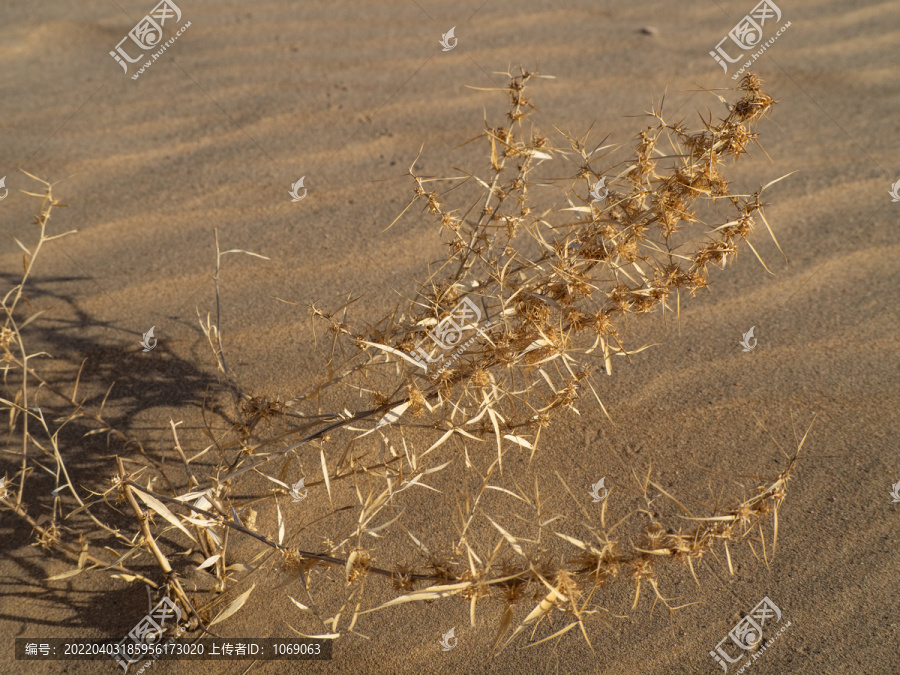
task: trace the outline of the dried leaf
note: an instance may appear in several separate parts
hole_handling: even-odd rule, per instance
[[[255,584],[246,591],[236,598],[234,602],[214,619],[209,623],[209,627],[225,620],[241,609],[246,602],[255,587]]]
[[[304,611],[312,611],[309,607],[301,603],[292,597],[288,596],[291,601],[300,609]]]
[[[320,455],[323,474],[324,479],[326,486],[327,491],[329,498],[330,503],[332,499],[332,497],[330,486],[330,479],[329,475],[326,461],[324,453],[324,448],[320,448]]]
[[[516,539],[508,532],[488,516],[485,516],[504,537],[507,541],[518,554],[523,557],[526,557],[522,549],[518,544]]]
[[[361,340],[362,343],[382,350],[398,356],[411,363],[418,368],[422,368],[427,371],[427,365],[423,364],[404,353],[400,351],[388,346]]]
[[[342,634],[338,633],[319,634],[309,635],[305,634],[295,631],[300,635],[307,638],[314,639],[334,639],[338,638]]]
[[[433,586],[418,590],[413,592],[393,599],[376,608],[359,613],[363,614],[379,610],[387,607],[399,604],[436,599],[453,595],[466,588],[472,586],[472,582],[463,582],[455,584]]]
[[[46,581],[55,581],[64,579],[72,577],[77,575],[81,573],[86,570],[81,568],[75,568],[59,574],[47,578]]]
[[[378,423],[375,428],[376,429],[383,427],[383,426],[395,423],[402,415],[411,404],[410,402],[405,402],[389,410]]]
[[[534,451],[534,447],[528,441],[521,437],[507,434],[503,436],[503,438],[511,441],[521,446]]]
[[[214,565],[221,557],[220,553],[215,555],[211,556],[201,563],[197,568],[198,570],[202,570]]]
[[[196,542],[196,540],[169,509],[161,502],[150,495],[145,493],[139,488],[132,486],[134,490],[144,503],[150,508],[179,529],[193,541]]]

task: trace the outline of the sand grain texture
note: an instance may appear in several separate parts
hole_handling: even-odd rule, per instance
[[[637,117],[667,91],[666,117],[695,123],[717,100],[698,89],[733,86],[707,53],[754,3],[585,2],[338,2],[178,3],[192,26],[135,82],[106,54],[151,6],[146,0],[7,3],[0,28],[0,168],[11,194],[0,205],[0,270],[8,288],[21,275],[21,253],[13,240],[30,221],[37,203],[16,190],[36,188],[16,167],[59,183],[53,227],[79,234],[48,246],[36,268],[28,299],[51,317],[34,344],[53,354],[52,371],[70,377],[85,358],[84,386],[96,393],[115,383],[107,414],[149,447],[169,439],[168,419],[185,420],[183,442],[200,438],[199,402],[218,378],[194,311],[213,311],[214,227],[225,247],[253,250],[272,259],[229,258],[222,274],[223,327],[230,364],[247,390],[284,398],[307,388],[321,371],[303,304],[336,307],[353,294],[359,324],[383,317],[444,252],[432,221],[416,212],[383,231],[407,203],[411,183],[401,177],[423,144],[421,173],[452,176],[454,167],[482,167],[482,145],[459,146],[506,112],[504,96],[465,88],[505,85],[496,72],[520,64],[557,77],[532,87],[537,122],[629,142],[645,123]],[[773,478],[787,465],[754,416],[786,447],[817,417],[780,515],[777,554],[767,567],[743,547],[735,556],[735,576],[729,576],[723,559],[705,558],[698,588],[684,569],[669,570],[660,585],[687,606],[671,620],[645,589],[638,609],[592,632],[593,653],[576,632],[528,650],[522,637],[494,660],[485,659],[494,631],[470,628],[467,603],[454,599],[364,615],[357,628],[368,640],[350,634],[337,641],[331,663],[165,662],[151,667],[158,673],[721,673],[708,654],[741,616],[767,594],[793,624],[748,671],[762,673],[897,673],[900,506],[887,493],[900,478],[897,312],[900,207],[886,192],[900,177],[898,46],[900,5],[798,1],[781,7],[792,25],[752,68],[779,103],[760,127],[761,143],[733,172],[753,186],[797,170],[767,193],[767,213],[790,265],[764,235],[754,239],[773,276],[747,250],[724,272],[714,272],[712,290],[682,304],[681,329],[656,315],[629,325],[630,344],[660,343],[599,378],[615,428],[585,400],[580,411],[549,427],[531,470],[549,492],[558,480],[585,487],[604,474],[617,491],[635,490],[630,466],[652,462],[655,477],[676,496],[713,490],[734,475]],[[147,607],[144,590],[94,573],[46,584],[68,564],[31,546],[29,528],[3,513],[0,570],[0,673],[113,673],[109,662],[13,662],[13,637],[123,637]],[[219,626],[225,636],[289,636],[298,616],[284,588],[261,587],[238,616]],[[434,544],[450,543],[448,507],[409,516]],[[634,588],[622,583],[609,589],[610,607],[629,609]],[[480,625],[496,626],[503,605],[493,600],[479,605]],[[79,467],[113,474],[112,459],[80,457]],[[154,324],[160,348],[143,354],[137,342]],[[291,204],[287,189],[304,174],[309,196]],[[759,347],[745,354],[736,343],[754,324]],[[441,53],[439,36],[455,24],[458,47]],[[454,625],[459,647],[442,653],[437,640]],[[492,512],[516,507],[498,498]],[[433,483],[451,495],[453,484]]]

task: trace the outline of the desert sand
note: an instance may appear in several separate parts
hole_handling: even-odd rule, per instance
[[[386,231],[412,195],[406,169],[419,152],[422,174],[447,176],[483,165],[484,144],[460,146],[506,112],[504,94],[473,89],[505,86],[502,72],[520,65],[553,77],[531,87],[537,124],[628,144],[647,123],[640,116],[665,95],[665,114],[695,126],[722,106],[709,91],[736,84],[709,53],[753,6],[752,0],[720,3],[477,1],[177,3],[190,27],[136,80],[108,55],[153,4],[147,0],[48,2],[6,4],[0,29],[0,169],[10,193],[0,204],[0,260],[5,292],[21,278],[22,254],[13,238],[25,239],[38,201],[19,192],[40,187],[18,169],[58,183],[51,232],[79,232],[47,245],[33,271],[25,314],[45,311],[31,345],[53,355],[41,365],[69,390],[83,360],[82,391],[96,407],[112,383],[104,416],[154,454],[172,447],[169,420],[179,421],[182,444],[203,447],[202,398],[222,385],[196,315],[214,311],[215,227],[223,248],[247,249],[270,259],[231,256],[221,270],[222,329],[229,364],[247,391],[284,400],[310,387],[323,371],[305,305],[333,308],[358,295],[351,318],[362,325],[382,318],[423,280],[443,253],[437,226],[416,207]],[[590,624],[591,649],[577,629],[556,640],[525,648],[564,624],[521,636],[493,660],[487,657],[503,604],[483,603],[472,629],[467,602],[454,598],[369,613],[336,641],[331,662],[169,661],[152,664],[159,673],[722,673],[709,653],[751,607],[768,596],[791,625],[745,673],[893,673],[897,667],[900,505],[889,494],[900,478],[898,443],[898,213],[888,191],[900,177],[898,54],[900,7],[894,3],[780,2],[787,29],[750,68],[778,103],[759,127],[761,143],[733,171],[752,188],[795,171],[766,192],[766,213],[788,262],[763,231],[752,240],[772,274],[746,249],[724,272],[713,272],[711,290],[682,302],[680,323],[654,315],[631,322],[630,345],[656,344],[597,378],[612,423],[588,400],[547,429],[527,476],[537,477],[554,508],[570,508],[554,471],[583,494],[603,475],[612,499],[635,491],[634,468],[652,465],[655,479],[673,494],[712,504],[725,486],[763,484],[783,471],[797,440],[812,425],[780,512],[777,549],[767,564],[745,546],[733,551],[734,576],[721,551],[703,560],[696,585],[686,569],[673,567],[659,583],[680,609],[671,617],[646,588],[633,611],[633,585],[619,583],[608,590],[609,621]],[[52,583],[45,579],[72,567],[63,557],[34,547],[31,527],[1,510],[3,556],[0,560],[0,671],[12,673],[121,673],[111,661],[14,661],[14,637],[122,638],[147,609],[145,589],[95,571]],[[218,626],[221,636],[288,636],[304,619],[288,598],[297,588],[263,584],[237,616]],[[409,522],[437,548],[452,539],[453,474],[439,474],[432,484],[446,499],[427,493]],[[113,477],[116,454],[138,453],[115,439],[70,437],[71,454],[80,476]],[[399,537],[380,544],[378,563],[388,565],[392,553],[415,562]],[[138,343],[152,325],[159,347],[146,353]],[[747,353],[738,343],[752,325],[759,344]],[[288,190],[303,175],[307,195],[293,203]],[[459,643],[443,652],[438,640],[453,626]],[[438,41],[453,26],[458,43],[446,52]],[[512,514],[517,504],[497,498],[492,512]],[[448,461],[459,451],[446,444],[432,460]],[[16,459],[3,455],[0,473],[15,474]]]

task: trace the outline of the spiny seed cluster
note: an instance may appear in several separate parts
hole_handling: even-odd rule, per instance
[[[692,296],[709,286],[711,268],[724,268],[763,219],[761,189],[748,196],[733,195],[722,172],[728,159],[738,159],[757,138],[753,125],[775,104],[754,75],[745,75],[738,89],[740,96],[720,121],[703,120],[703,129],[689,132],[682,123],[667,123],[658,109],[651,112],[656,124],[638,133],[632,157],[600,173],[593,168],[597,160],[582,141],[570,138],[570,148],[556,147],[523,124],[532,107],[524,95],[525,85],[536,74],[525,71],[510,78],[511,127],[485,127],[490,156],[488,176],[474,178],[482,188],[480,213],[474,218],[462,216],[411,167],[414,195],[442,228],[449,255],[440,267],[444,275],[433,275],[418,291],[408,313],[386,326],[360,333],[339,324],[365,354],[379,354],[375,342],[394,351],[379,356],[402,367],[410,399],[418,413],[424,403],[452,400],[457,409],[474,415],[484,407],[484,389],[490,381],[492,399],[507,410],[501,429],[533,425],[542,411],[571,405],[584,392],[584,381],[599,365],[609,373],[612,354],[630,354],[624,340],[625,318],[665,310],[677,313],[682,293]],[[530,201],[535,170],[550,159],[566,158],[580,154],[580,168],[568,184],[567,207],[549,210],[538,208]],[[461,328],[465,335],[451,350],[432,338],[465,297],[481,309],[480,332],[472,324]],[[384,390],[374,383],[373,403],[380,406],[391,399],[397,383],[388,379]],[[592,179],[614,175],[602,201],[590,197]],[[727,204],[728,212],[707,223],[703,211],[718,208]],[[399,351],[411,357],[402,361],[392,356]]]

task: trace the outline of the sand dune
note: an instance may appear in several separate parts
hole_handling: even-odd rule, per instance
[[[482,143],[462,144],[480,134],[484,118],[503,121],[505,94],[466,88],[503,86],[499,72],[519,64],[556,77],[532,88],[536,124],[550,135],[559,128],[629,145],[647,122],[639,116],[666,95],[665,116],[694,126],[721,108],[714,95],[696,91],[734,86],[709,53],[754,3],[699,4],[562,2],[283,2],[213,5],[178,3],[191,27],[135,81],[108,54],[153,2],[20,3],[4,9],[0,37],[0,117],[7,196],[0,204],[0,264],[6,291],[22,274],[22,253],[12,237],[25,238],[37,202],[18,191],[37,188],[18,168],[59,183],[53,190],[68,207],[53,212],[52,231],[78,230],[78,234],[48,245],[32,275],[28,312],[48,311],[31,344],[55,355],[46,368],[69,387],[84,358],[83,392],[98,401],[115,380],[105,413],[150,449],[170,442],[169,419],[184,420],[182,443],[204,444],[201,400],[217,383],[215,365],[196,318],[214,310],[215,227],[223,247],[252,250],[271,260],[231,256],[221,271],[223,322],[227,358],[248,391],[286,399],[315,385],[325,370],[305,305],[335,308],[355,296],[354,322],[377,322],[426,278],[444,252],[435,224],[417,207],[386,231],[413,194],[404,173],[419,152],[422,174],[446,177],[485,165]],[[780,511],[777,552],[767,565],[745,548],[735,553],[733,577],[721,552],[703,559],[697,587],[687,569],[669,569],[659,584],[684,607],[671,618],[646,588],[635,611],[633,585],[613,584],[605,597],[612,621],[591,626],[592,651],[577,631],[530,649],[527,634],[492,661],[486,658],[503,605],[493,600],[479,605],[479,628],[470,627],[468,603],[454,599],[369,614],[337,641],[332,662],[302,664],[304,670],[341,673],[721,673],[709,653],[749,608],[768,595],[792,626],[751,667],[759,673],[894,673],[897,647],[898,509],[888,492],[900,478],[898,451],[898,208],[887,191],[899,178],[896,63],[900,11],[895,3],[801,2],[779,7],[791,25],[751,68],[779,103],[759,128],[761,144],[732,173],[748,190],[796,170],[766,193],[766,213],[790,264],[763,231],[752,241],[774,276],[747,249],[696,298],[682,298],[681,328],[671,314],[628,322],[629,345],[658,344],[598,376],[599,393],[615,425],[594,404],[548,428],[534,463],[510,459],[509,480],[540,481],[550,508],[573,510],[554,473],[581,491],[605,474],[622,514],[639,499],[633,469],[650,465],[664,489],[711,505],[736,476],[771,479],[787,465],[773,438],[789,451],[816,416],[796,474]],[[95,572],[59,582],[43,581],[69,565],[33,546],[30,528],[3,510],[0,673],[109,673],[107,661],[14,662],[13,637],[123,637],[145,609],[145,590]],[[302,619],[288,598],[301,589],[263,584],[238,616],[217,627],[227,636],[289,635]],[[452,541],[453,479],[439,477],[403,521],[437,549]],[[162,673],[244,673],[250,662],[183,661],[153,664]],[[419,563],[401,532],[384,538],[378,563]],[[112,476],[114,461],[97,453],[72,459],[84,476]],[[514,519],[516,504],[497,493],[491,511]],[[144,354],[137,343],[152,324],[161,346]],[[294,672],[283,662],[258,662],[249,673]],[[759,346],[745,354],[737,342],[754,325]],[[442,53],[439,38],[454,25],[459,47]],[[287,191],[303,175],[309,193],[293,204]],[[372,583],[371,603],[392,598],[389,584]],[[443,652],[437,641],[454,626],[459,647]],[[0,474],[15,475],[19,464],[8,452],[0,460]],[[437,463],[460,458],[449,443],[433,453]],[[348,485],[335,486],[335,503],[355,501]],[[487,539],[497,535],[485,521],[477,529]],[[551,188],[538,188],[542,199],[559,200]]]

